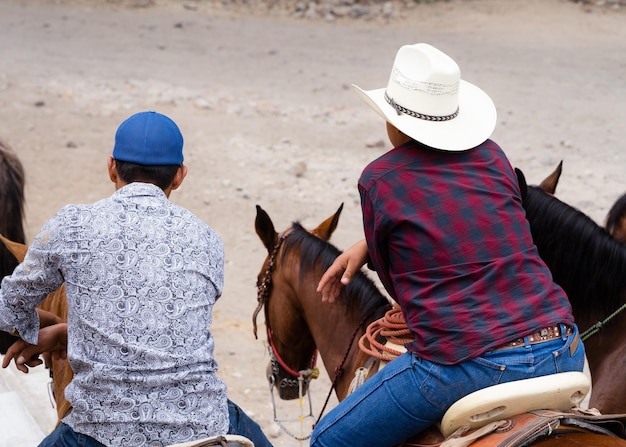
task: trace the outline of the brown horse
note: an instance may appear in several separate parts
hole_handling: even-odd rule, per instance
[[[55,405],[59,422],[71,409],[69,402],[65,399],[64,390],[71,380],[73,376],[73,372],[67,359],[54,359],[49,356],[44,356],[46,365],[50,370],[51,377],[53,378],[53,394],[55,401]],[[50,312],[59,317],[64,321],[67,321],[68,306],[65,289],[65,283],[59,289],[48,295],[39,308]],[[9,240],[0,234],[0,241],[2,246],[7,248],[10,254],[19,262],[23,260],[27,250],[27,245]]]
[[[388,300],[365,274],[359,272],[345,289],[338,301],[351,304],[344,306],[329,306],[319,313],[321,301],[316,289],[316,282],[339,254],[339,250],[330,244],[326,243],[336,228],[342,208],[309,233],[296,222],[292,228],[278,235],[268,214],[257,205],[256,230],[268,251],[258,282],[259,292],[259,309],[265,304],[265,322],[269,342],[277,356],[273,361],[275,381],[280,397],[284,399],[298,398],[298,372],[310,370],[318,348],[330,377],[338,376],[334,384],[337,397],[342,400],[348,393],[351,378],[357,368],[361,367],[368,357],[359,350],[357,341],[369,324],[381,317],[391,307]],[[256,336],[256,311],[254,324]]]
[[[25,235],[23,225],[23,211],[25,179],[23,167],[15,152],[6,144],[0,140],[0,234],[5,234],[10,240],[25,243]],[[18,262],[14,256],[0,243],[0,279],[12,273]],[[8,347],[18,339],[5,332],[0,332],[0,354],[5,354]]]
[[[338,399],[342,400],[347,394],[356,371],[365,365],[369,357],[359,349],[357,341],[364,333],[368,325],[390,309],[389,302],[363,273],[359,273],[341,293],[332,306],[321,306],[321,296],[315,290],[322,275],[340,252],[327,241],[335,230],[342,208],[311,231],[307,231],[297,222],[279,234],[268,214],[257,205],[255,228],[268,253],[257,280],[259,304],[253,318],[256,335],[256,316],[263,308],[271,358],[271,367],[268,374],[270,383],[274,385],[283,399],[299,398],[298,382],[303,380],[308,383],[311,378],[310,371],[318,350]],[[616,438],[607,437],[600,439],[587,439],[577,445],[623,445],[626,441]],[[575,439],[565,439],[570,435],[562,434],[534,445],[576,445]],[[442,440],[430,432],[428,445]]]

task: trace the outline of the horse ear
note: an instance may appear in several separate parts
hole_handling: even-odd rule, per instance
[[[28,248],[26,245],[16,242],[10,240],[5,237],[0,233],[0,240],[10,252],[14,255],[18,262],[22,262],[26,254]]]
[[[547,177],[539,184],[540,188],[551,195],[555,195],[556,188],[562,172],[562,167],[563,161],[561,160],[558,165],[556,169]]]
[[[255,220],[255,229],[257,234],[267,249],[269,254],[272,251],[277,240],[278,234],[275,230],[273,223],[270,218],[268,214],[258,205],[256,205],[256,209],[257,213]]]
[[[325,241],[328,241],[338,225],[338,221],[343,208],[343,202],[334,214],[328,218],[323,222],[310,232]]]
[[[524,175],[522,171],[518,168],[515,168],[515,172],[517,176],[518,182],[520,189],[521,193],[522,201],[525,201],[527,193],[528,186]]]

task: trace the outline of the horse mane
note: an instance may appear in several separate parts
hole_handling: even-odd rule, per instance
[[[25,235],[23,227],[25,174],[21,163],[16,154],[4,143],[0,139],[0,233],[13,241],[23,243],[25,242]],[[15,257],[0,243],[0,278],[5,276],[11,274],[18,263]]]
[[[23,167],[15,152],[0,139],[0,233],[14,242],[25,243],[25,235],[23,226],[24,204],[24,194],[25,176]],[[20,262],[7,248],[4,244],[0,242],[0,280],[5,276],[10,275]],[[0,354],[6,353],[8,347],[18,338],[0,331]]]
[[[623,302],[626,283],[626,246],[616,240],[602,227],[581,211],[563,202],[535,186],[528,186],[524,201],[527,217],[530,223],[532,235],[540,255],[550,269],[555,280],[566,292],[573,307],[579,309],[579,313],[602,318],[616,310]]]
[[[317,271],[321,277],[323,273],[334,261],[341,252],[336,246],[315,236],[308,231],[298,222],[294,222],[288,236],[284,242],[284,253],[300,249],[300,261],[299,280],[302,282],[307,274]],[[338,302],[345,302],[348,314],[361,320],[365,319],[370,320],[382,316],[389,307],[389,301],[370,278],[366,276],[363,272],[359,271],[352,279],[348,285],[342,288],[341,295],[337,298]]]

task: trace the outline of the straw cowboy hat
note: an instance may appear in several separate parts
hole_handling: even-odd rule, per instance
[[[495,127],[497,115],[494,103],[484,91],[472,84],[461,79],[459,66],[448,55],[427,44],[420,43],[401,47],[397,53],[387,87],[366,91],[355,85],[352,85],[363,101],[373,109],[392,125],[408,136],[430,147],[448,151],[462,151],[478,146],[490,137]]]

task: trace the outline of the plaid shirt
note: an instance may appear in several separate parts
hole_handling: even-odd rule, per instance
[[[573,324],[571,307],[564,291],[554,283],[550,271],[538,254],[523,207],[515,173],[501,148],[491,140],[475,148],[460,152],[439,151],[411,142],[393,149],[368,165],[359,179],[365,234],[369,251],[369,266],[376,271],[389,294],[400,304],[415,341],[406,347],[421,357],[443,364],[456,364],[550,325],[560,323]]]

